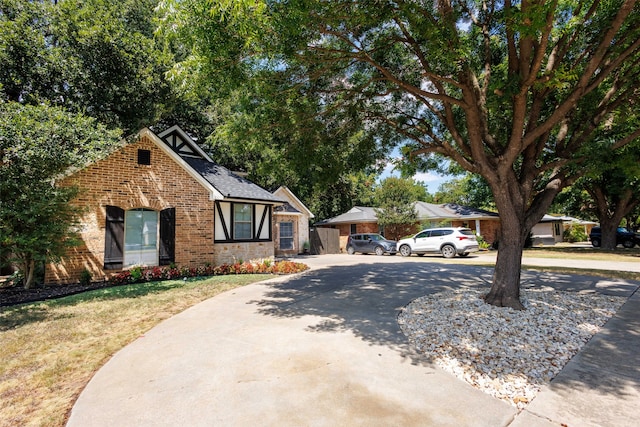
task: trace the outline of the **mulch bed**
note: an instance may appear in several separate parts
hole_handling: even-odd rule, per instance
[[[0,307],[9,306],[26,303],[41,301],[58,298],[83,292],[91,290],[104,288],[111,286],[105,282],[97,282],[86,285],[76,284],[61,285],[39,286],[29,289],[25,289],[21,287],[0,287]]]

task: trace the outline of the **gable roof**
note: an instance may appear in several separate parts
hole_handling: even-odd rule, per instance
[[[565,216],[557,216],[553,215],[545,214],[541,220],[539,222],[543,223],[546,222],[570,222],[574,220],[573,218]]]
[[[302,214],[299,210],[292,206],[289,202],[286,202],[282,205],[278,206],[274,208],[274,213],[293,214],[298,215],[302,215]]]
[[[439,205],[423,202],[415,202],[414,205],[419,220],[446,220],[457,219],[461,220],[482,219],[499,219],[499,215],[493,212],[455,204],[447,204]],[[356,206],[347,212],[332,218],[316,223],[318,225],[350,223],[377,222],[377,216],[374,207],[368,207]]]
[[[246,179],[235,174],[226,168],[204,159],[185,156],[183,159],[188,164],[211,184],[214,188],[220,192],[225,199],[239,199],[282,203],[283,201],[268,191]]]
[[[377,222],[377,217],[374,208],[372,207],[355,206],[347,212],[338,216],[321,221],[316,224],[318,225],[331,224],[352,223]]]
[[[305,214],[310,218],[315,218],[314,214],[302,203],[288,187],[284,186],[280,186],[280,187],[272,193],[275,195],[283,199],[288,200],[288,205],[297,212]]]
[[[170,156],[209,191],[211,200],[242,200],[261,201],[276,204],[285,202],[273,194],[254,183],[233,173],[229,170],[215,163],[195,142],[192,138],[176,125],[157,135],[147,128],[140,131],[139,136],[146,135],[161,149]]]
[[[460,205],[452,203],[447,204],[443,205],[444,209],[445,209],[456,215],[460,218],[471,219],[498,219],[499,215],[498,213],[482,209],[475,208],[467,206]]]

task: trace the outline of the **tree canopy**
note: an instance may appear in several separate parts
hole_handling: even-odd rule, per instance
[[[109,131],[93,119],[69,113],[58,107],[20,105],[15,102],[0,102],[0,203],[0,251],[3,255],[2,260],[16,263],[22,272],[25,288],[33,284],[36,265],[46,260],[55,261],[73,241],[73,231],[82,212],[70,202],[77,194],[78,188],[55,186],[56,180],[69,168],[83,166],[85,162],[96,158],[112,148],[120,141],[119,130]]]
[[[54,2],[43,0],[38,1],[4,0],[0,3],[0,60],[4,66],[0,70],[0,92],[4,99],[22,103],[35,104],[43,102],[94,117],[112,128],[121,128],[129,135],[142,127],[151,125],[170,112],[176,95],[165,75],[173,66],[174,54],[165,48],[161,40],[154,35],[156,0],[129,0],[118,2],[103,0],[63,0]]]
[[[388,177],[382,181],[375,191],[375,210],[379,226],[384,227],[385,237],[392,240],[396,240],[413,231],[417,219],[417,212],[414,206],[415,201],[426,199],[426,190],[424,186],[415,182],[413,179],[407,179],[392,177]]]
[[[466,170],[484,177],[491,189],[501,218],[500,246],[492,288],[486,299],[488,303],[522,308],[518,298],[522,247],[531,228],[538,222],[560,190],[574,182],[581,174],[582,150],[592,142],[596,133],[622,105],[637,101],[640,53],[640,8],[636,1],[532,1],[522,2],[480,1],[330,1],[294,0],[286,2],[181,0],[165,2],[179,12],[175,21],[197,47],[191,61],[205,68],[250,76],[265,72],[302,96],[312,94],[322,100],[318,113],[349,112],[350,117],[358,117],[383,145],[402,141],[417,156],[435,153],[450,158]],[[640,136],[640,129],[630,129],[610,144],[620,146]]]

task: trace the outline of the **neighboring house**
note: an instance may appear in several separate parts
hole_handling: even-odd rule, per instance
[[[361,233],[378,233],[381,231],[377,221],[377,217],[374,208],[370,207],[355,206],[347,212],[332,218],[318,222],[314,226],[321,227],[338,229],[340,234],[340,244],[339,242],[340,251],[345,251],[347,241],[350,234]]]
[[[483,237],[488,243],[492,243],[497,239],[499,228],[499,217],[497,213],[454,204],[437,205],[424,202],[416,202],[415,207],[419,221],[408,228],[408,234],[418,231],[422,228],[443,226],[464,227],[470,228]],[[347,212],[337,216],[314,224],[319,227],[337,228],[340,232],[340,248],[344,251],[349,234],[360,233],[380,233],[384,235],[384,231],[378,224],[375,208],[369,207],[356,206]]]
[[[531,231],[534,246],[541,245],[551,245],[563,241],[563,236],[564,228],[563,223],[572,221],[567,217],[562,217],[545,214],[538,224],[533,227]]]
[[[135,265],[171,265],[194,267],[210,264],[216,265],[235,261],[274,257],[272,218],[274,207],[285,203],[279,197],[218,165],[186,134],[177,125],[163,132],[157,134],[146,128],[140,131],[135,142],[126,144],[103,159],[95,162],[71,174],[61,181],[61,185],[78,185],[82,191],[74,202],[86,209],[79,229],[82,245],[70,249],[60,264],[47,264],[45,274],[45,282],[78,282],[83,271],[88,270],[94,280],[102,280],[117,272]]]
[[[274,209],[273,217],[274,227],[273,226],[274,237],[275,255],[280,256],[295,255],[303,252],[308,248],[310,236],[309,235],[309,225],[310,219],[314,218],[313,213],[286,187],[282,186],[272,193],[280,199],[285,201],[284,205],[278,206]]]
[[[490,244],[497,240],[500,227],[500,219],[497,213],[481,209],[450,203],[441,205],[437,205],[423,202],[416,202],[416,208],[419,220],[422,228],[430,228],[442,226],[461,227],[469,228],[482,237]]]

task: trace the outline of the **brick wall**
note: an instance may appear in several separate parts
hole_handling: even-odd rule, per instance
[[[245,262],[255,260],[259,260],[267,258],[273,258],[274,252],[274,248],[272,240],[267,242],[240,242],[218,243],[213,246],[215,258],[215,265],[219,265],[225,263],[229,264],[242,261]]]
[[[117,271],[103,271],[105,228],[105,206],[112,205],[127,210],[135,208],[148,208],[158,211],[173,206],[176,210],[175,263],[180,266],[197,266],[207,263],[220,264],[216,258],[218,252],[226,260],[226,250],[214,251],[214,204],[209,199],[209,192],[152,141],[145,136],[138,141],[125,146],[105,159],[97,162],[65,179],[62,184],[75,184],[81,188],[81,193],[75,202],[87,209],[80,232],[83,244],[70,250],[61,263],[46,265],[45,283],[62,283],[77,282],[84,268],[91,272],[93,280],[98,281]],[[151,165],[141,165],[137,163],[138,149],[150,150],[151,154]],[[248,253],[253,251],[259,253],[260,249],[242,249]]]

